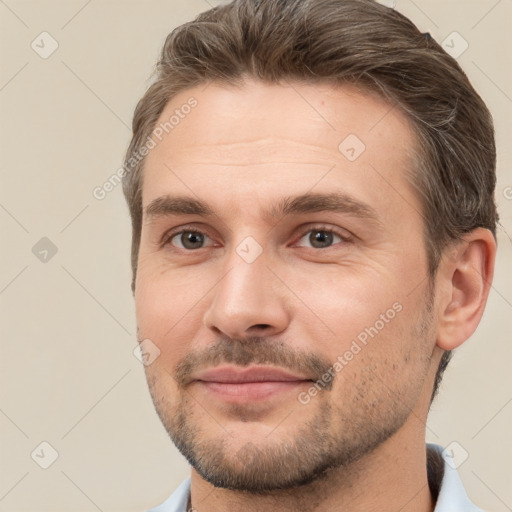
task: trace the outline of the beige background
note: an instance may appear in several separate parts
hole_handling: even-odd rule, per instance
[[[2,350],[0,381],[0,511],[142,511],[163,501],[188,474],[188,467],[168,438],[153,408],[141,364],[132,353],[136,345],[133,301],[131,296],[129,257],[131,228],[120,186],[99,202],[91,193],[117,170],[130,136],[131,114],[146,85],[161,46],[169,31],[215,3],[211,0],[123,1],[94,0],[52,1],[0,0],[2,65],[0,70],[1,146],[0,224],[2,231],[0,282]],[[428,440],[447,446],[455,440],[468,456],[459,469],[471,498],[487,510],[504,511],[512,508],[512,379],[511,375],[512,261],[512,165],[510,133],[512,128],[511,37],[512,2],[508,0],[448,1],[398,0],[396,7],[440,42],[456,30],[470,45],[458,59],[495,116],[499,154],[497,197],[501,216],[496,276],[485,315],[475,335],[456,354],[428,423]],[[30,47],[33,40],[43,52],[40,33],[46,30],[58,43],[58,49],[45,60]],[[43,263],[33,252],[43,251],[46,236],[58,250]],[[45,470],[37,464],[50,461],[50,449],[39,444],[46,440],[59,454],[55,462]],[[44,49],[49,50],[51,41],[45,38]]]

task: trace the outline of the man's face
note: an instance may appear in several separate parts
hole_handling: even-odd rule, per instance
[[[385,103],[347,86],[308,85],[278,86],[249,82],[241,90],[213,84],[184,91],[168,104],[158,123],[167,121],[178,108],[180,120],[146,157],[143,186],[143,221],[135,295],[140,340],[150,339],[162,352],[145,370],[155,407],[169,435],[199,474],[216,486],[259,492],[305,484],[324,474],[327,469],[362,459],[394,434],[409,435],[424,419],[438,358],[432,358],[437,331],[429,305],[429,284],[420,205],[404,175],[412,166],[413,133],[405,117]],[[208,204],[212,215],[182,201],[165,202],[166,196]],[[193,109],[180,109],[192,95],[198,102]]]

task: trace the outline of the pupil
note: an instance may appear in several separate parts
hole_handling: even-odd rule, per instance
[[[201,245],[202,241],[202,237],[200,234],[194,233],[190,233],[189,231],[188,235],[185,235],[185,242],[182,244],[186,247],[191,248],[196,248],[197,245]],[[189,244],[188,246],[186,245]]]
[[[312,245],[317,248],[317,243],[320,243],[320,246],[323,242],[324,244],[326,243],[330,244],[332,241],[332,233],[330,233],[323,231],[315,231],[312,240]]]

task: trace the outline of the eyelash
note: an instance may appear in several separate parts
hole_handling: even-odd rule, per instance
[[[327,250],[333,247],[338,244],[343,243],[351,243],[352,241],[351,237],[348,236],[335,229],[322,225],[317,225],[311,227],[311,226],[306,229],[302,231],[297,240],[301,239],[307,234],[313,231],[323,232],[335,235],[339,237],[343,241],[335,243],[327,248],[319,249],[312,247],[306,247],[312,249],[319,251],[320,250]]]
[[[307,234],[313,231],[317,231],[336,235],[340,237],[343,243],[352,243],[354,239],[336,230],[323,225],[316,225],[303,230],[297,240],[302,239]],[[199,235],[205,235],[211,238],[208,233],[192,228],[186,228],[186,227],[174,232],[168,233],[164,238],[161,247],[164,247],[170,244],[173,238],[183,233],[191,233]],[[204,247],[197,249],[182,249],[174,246],[174,249],[190,252],[194,252],[204,248]],[[337,244],[335,244],[326,248],[320,249],[309,247],[307,248],[326,251]]]

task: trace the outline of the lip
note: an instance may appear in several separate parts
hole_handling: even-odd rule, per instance
[[[234,403],[252,402],[271,398],[293,390],[305,384],[309,384],[313,380],[305,376],[293,374],[282,369],[266,366],[257,366],[246,368],[231,366],[224,366],[203,371],[195,375],[193,380],[197,382],[206,392],[223,400]]]
[[[243,368],[234,366],[224,366],[203,371],[194,376],[194,380],[198,380],[206,382],[211,382],[235,384],[244,383],[271,382],[287,382],[311,380],[308,376],[295,375],[284,370],[278,368],[267,366],[255,366],[247,368]]]

